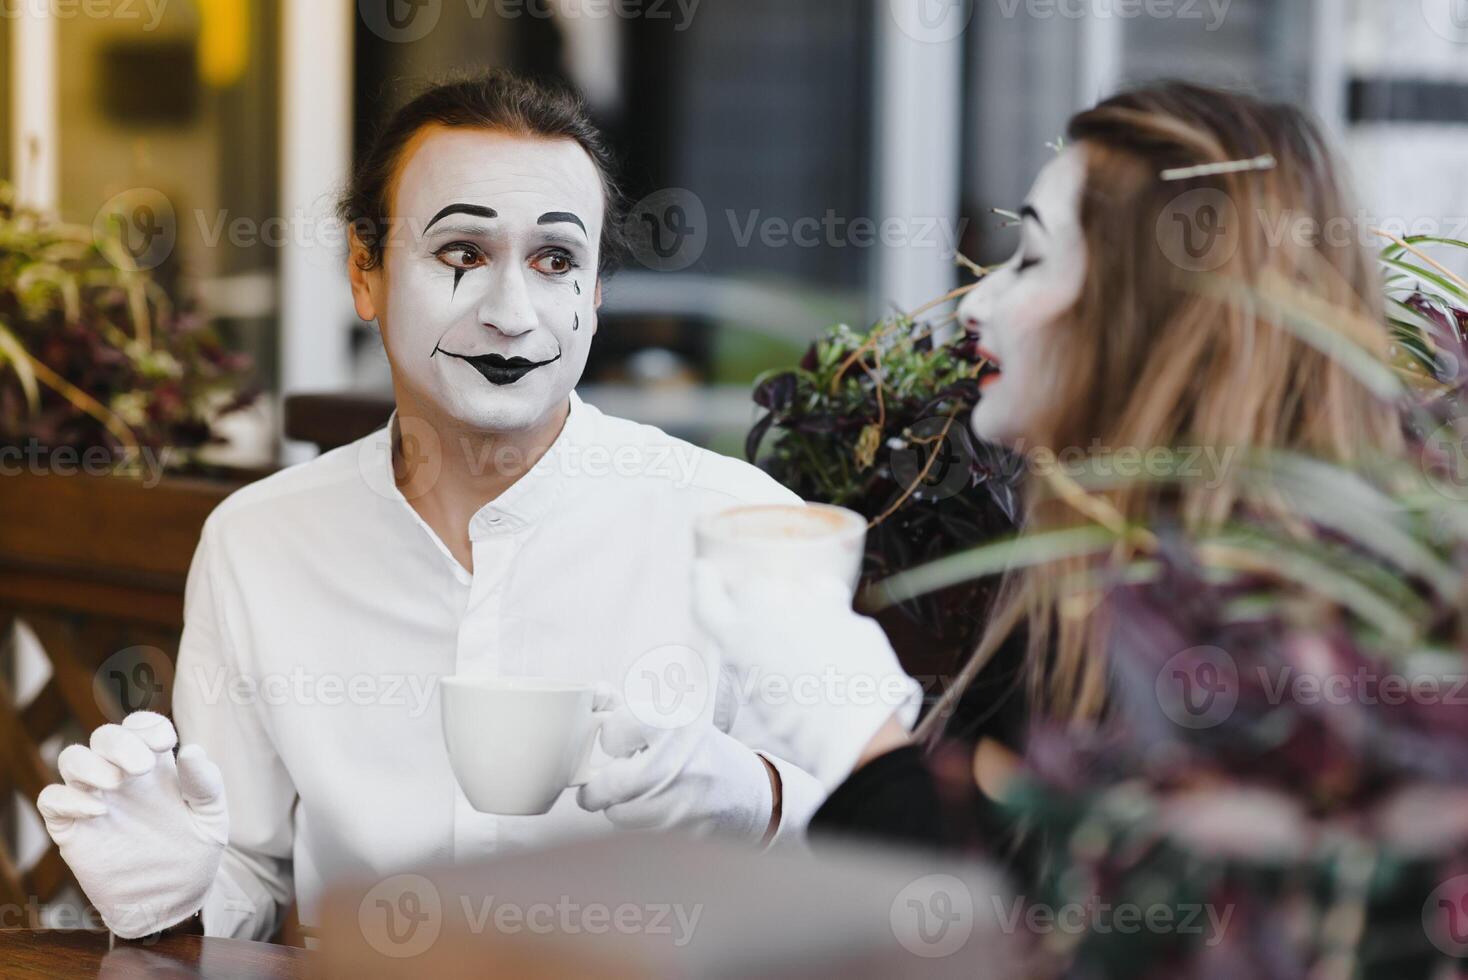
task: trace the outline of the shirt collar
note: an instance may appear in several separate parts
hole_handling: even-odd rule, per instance
[[[470,523],[470,540],[477,540],[488,534],[516,529],[540,522],[550,513],[567,486],[569,476],[575,472],[575,460],[591,437],[591,410],[573,390],[569,396],[569,411],[562,429],[550,447],[530,470],[501,494],[478,511]]]
[[[532,468],[494,500],[484,505],[470,520],[469,533],[472,542],[496,534],[510,532],[539,522],[549,514],[566,486],[568,476],[575,471],[575,460],[593,436],[594,421],[591,417],[595,410],[587,406],[573,390],[569,396],[569,410],[561,431],[548,449]],[[386,426],[367,437],[378,444],[380,451],[372,454],[379,462],[378,471],[370,482],[399,501],[421,525],[423,520],[397,487],[392,466],[392,436],[398,415],[395,408]]]

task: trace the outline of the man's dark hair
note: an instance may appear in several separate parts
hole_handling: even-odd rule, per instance
[[[573,140],[587,153],[600,176],[604,192],[605,212],[600,243],[598,275],[609,272],[621,251],[620,192],[613,176],[613,156],[604,136],[591,120],[581,99],[563,84],[524,77],[501,68],[438,82],[393,113],[356,166],[338,205],[338,215],[366,248],[366,255],[356,261],[364,270],[380,266],[391,222],[391,191],[405,145],[426,126],[471,127],[500,130],[514,135]]]

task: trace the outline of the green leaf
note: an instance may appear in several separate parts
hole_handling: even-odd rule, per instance
[[[1272,454],[1260,464],[1246,463],[1246,468],[1256,480],[1286,493],[1290,506],[1301,514],[1356,541],[1408,573],[1420,577],[1448,601],[1456,601],[1461,588],[1459,574],[1424,545],[1404,520],[1400,505],[1354,471],[1299,454],[1281,452]]]
[[[1403,240],[1409,245],[1431,244],[1437,244],[1464,249],[1468,249],[1468,241],[1427,235],[1419,235],[1417,236],[1408,236]]]
[[[1230,531],[1207,540],[1213,543],[1250,551],[1266,559],[1273,572],[1351,611],[1385,635],[1399,641],[1416,636],[1423,612],[1422,603],[1413,599],[1410,587],[1390,575],[1383,575],[1381,565],[1353,559],[1343,549],[1315,547],[1305,543],[1294,543],[1277,536],[1266,538],[1253,529]],[[1358,574],[1347,573],[1346,568],[1354,569]]]
[[[1442,275],[1417,265],[1398,259],[1384,257],[1382,261],[1388,265],[1401,270],[1463,301],[1468,303],[1468,292],[1448,278]]]
[[[29,411],[33,414],[39,410],[40,395],[38,382],[28,354],[24,347],[4,322],[0,320],[0,362],[9,361],[13,367],[25,397]]]
[[[1096,554],[1114,546],[1117,536],[1105,528],[1089,525],[1010,537],[907,570],[875,586],[871,593],[877,608],[885,608],[949,586],[1018,568],[1064,559]]]
[[[1395,400],[1403,395],[1403,383],[1391,366],[1344,334],[1335,326],[1309,311],[1262,292],[1245,284],[1214,277],[1203,281],[1202,290],[1222,295],[1234,303],[1264,307],[1279,314],[1281,325],[1295,334],[1300,340],[1332,358],[1377,396],[1386,400]]]
[[[1460,574],[1427,546],[1411,525],[1411,515],[1402,503],[1363,478],[1360,472],[1300,454],[1282,451],[1260,452],[1225,464],[1243,487],[1250,487],[1286,502],[1291,512],[1337,533],[1391,563],[1399,569],[1425,581],[1445,599],[1456,602],[1460,586]],[[1120,475],[1115,465],[1105,467],[1106,456],[1092,457],[1093,466],[1066,470],[1069,476],[1085,491],[1094,492],[1141,483],[1185,484],[1217,479],[1218,474],[1207,472],[1195,474],[1183,472],[1177,453],[1168,451],[1166,463],[1138,476]]]

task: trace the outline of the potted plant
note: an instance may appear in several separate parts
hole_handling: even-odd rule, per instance
[[[1025,832],[1023,847],[1004,855],[1023,897],[1018,920],[1066,923],[1037,931],[1037,944],[1055,960],[1057,974],[1091,977],[1451,976],[1468,952],[1468,608],[1468,513],[1461,493],[1408,466],[1371,473],[1285,455],[1262,455],[1243,464],[1260,486],[1307,505],[1285,523],[1251,512],[1203,536],[1170,529],[1086,523],[1088,552],[1109,555],[1102,578],[1087,583],[1114,625],[1107,648],[1116,710],[1092,731],[1046,724],[1033,730],[1023,765],[998,795],[1000,805]],[[995,568],[994,551],[1020,565],[1054,556],[1054,532],[971,551],[970,570]],[[886,587],[904,593],[902,578]]]
[[[31,442],[44,449],[104,447],[117,462],[136,467],[144,449],[168,450],[174,469],[193,463],[192,452],[210,441],[212,419],[249,403],[254,394],[240,386],[249,358],[226,349],[198,312],[185,301],[168,293],[150,271],[136,267],[118,228],[101,221],[95,228],[64,224],[13,204],[11,187],[0,182],[0,445],[15,447]]]
[[[95,228],[72,225],[15,205],[11,187],[0,182],[0,505],[6,517],[0,532],[0,565],[27,569],[34,583],[44,567],[57,572],[56,593],[70,576],[97,577],[136,584],[157,578],[173,610],[204,515],[241,480],[204,480],[196,452],[214,438],[213,422],[222,414],[246,405],[255,395],[242,381],[249,359],[228,349],[186,298],[169,294],[155,272],[137,267],[117,227],[101,220]]]
[[[934,332],[945,327],[945,319],[924,320],[923,315],[962,294],[965,287],[910,314],[888,316],[863,333],[840,323],[824,331],[794,368],[769,372],[757,379],[753,398],[766,412],[748,435],[745,454],[804,499],[849,507],[870,520],[863,579],[868,583],[1008,533],[1017,520],[1016,462],[1006,451],[974,438],[968,420],[979,395],[984,364],[969,343],[938,343]],[[930,677],[948,676],[973,647],[991,596],[989,583],[970,582],[905,602],[878,616],[911,674]]]

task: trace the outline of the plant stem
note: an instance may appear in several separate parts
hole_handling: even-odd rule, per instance
[[[955,252],[954,256],[956,264],[968,270],[980,279],[988,275],[992,269],[980,265],[967,257],[960,252]]]
[[[1434,259],[1423,250],[1411,245],[1403,239],[1391,233],[1379,228],[1370,228],[1371,232],[1381,237],[1386,238],[1415,255],[1442,273],[1466,291],[1468,291],[1468,282]]]
[[[1089,494],[1070,476],[1060,471],[1058,465],[1047,468],[1043,476],[1063,502],[1123,540],[1136,545],[1148,553],[1154,553],[1158,546],[1157,537],[1144,528],[1135,528],[1130,526],[1124,515],[1102,497]]]
[[[139,451],[139,445],[131,431],[122,420],[95,399],[60,376],[33,355],[26,352],[38,380],[55,390],[70,402],[74,407],[99,421],[121,442],[128,453],[136,457]]]
[[[927,311],[966,294],[976,287],[979,283],[975,282],[956,288],[943,296],[929,302],[912,311],[908,316],[913,319]]]
[[[934,447],[921,471],[898,499],[877,517],[869,522],[868,529],[876,527],[898,510],[924,481],[936,461],[957,414],[956,407],[948,416],[943,429],[937,438],[937,443]]]
[[[869,337],[839,365],[833,376],[830,390],[833,395],[838,390],[840,383],[848,369],[867,350],[876,346],[878,332],[874,329]]]

